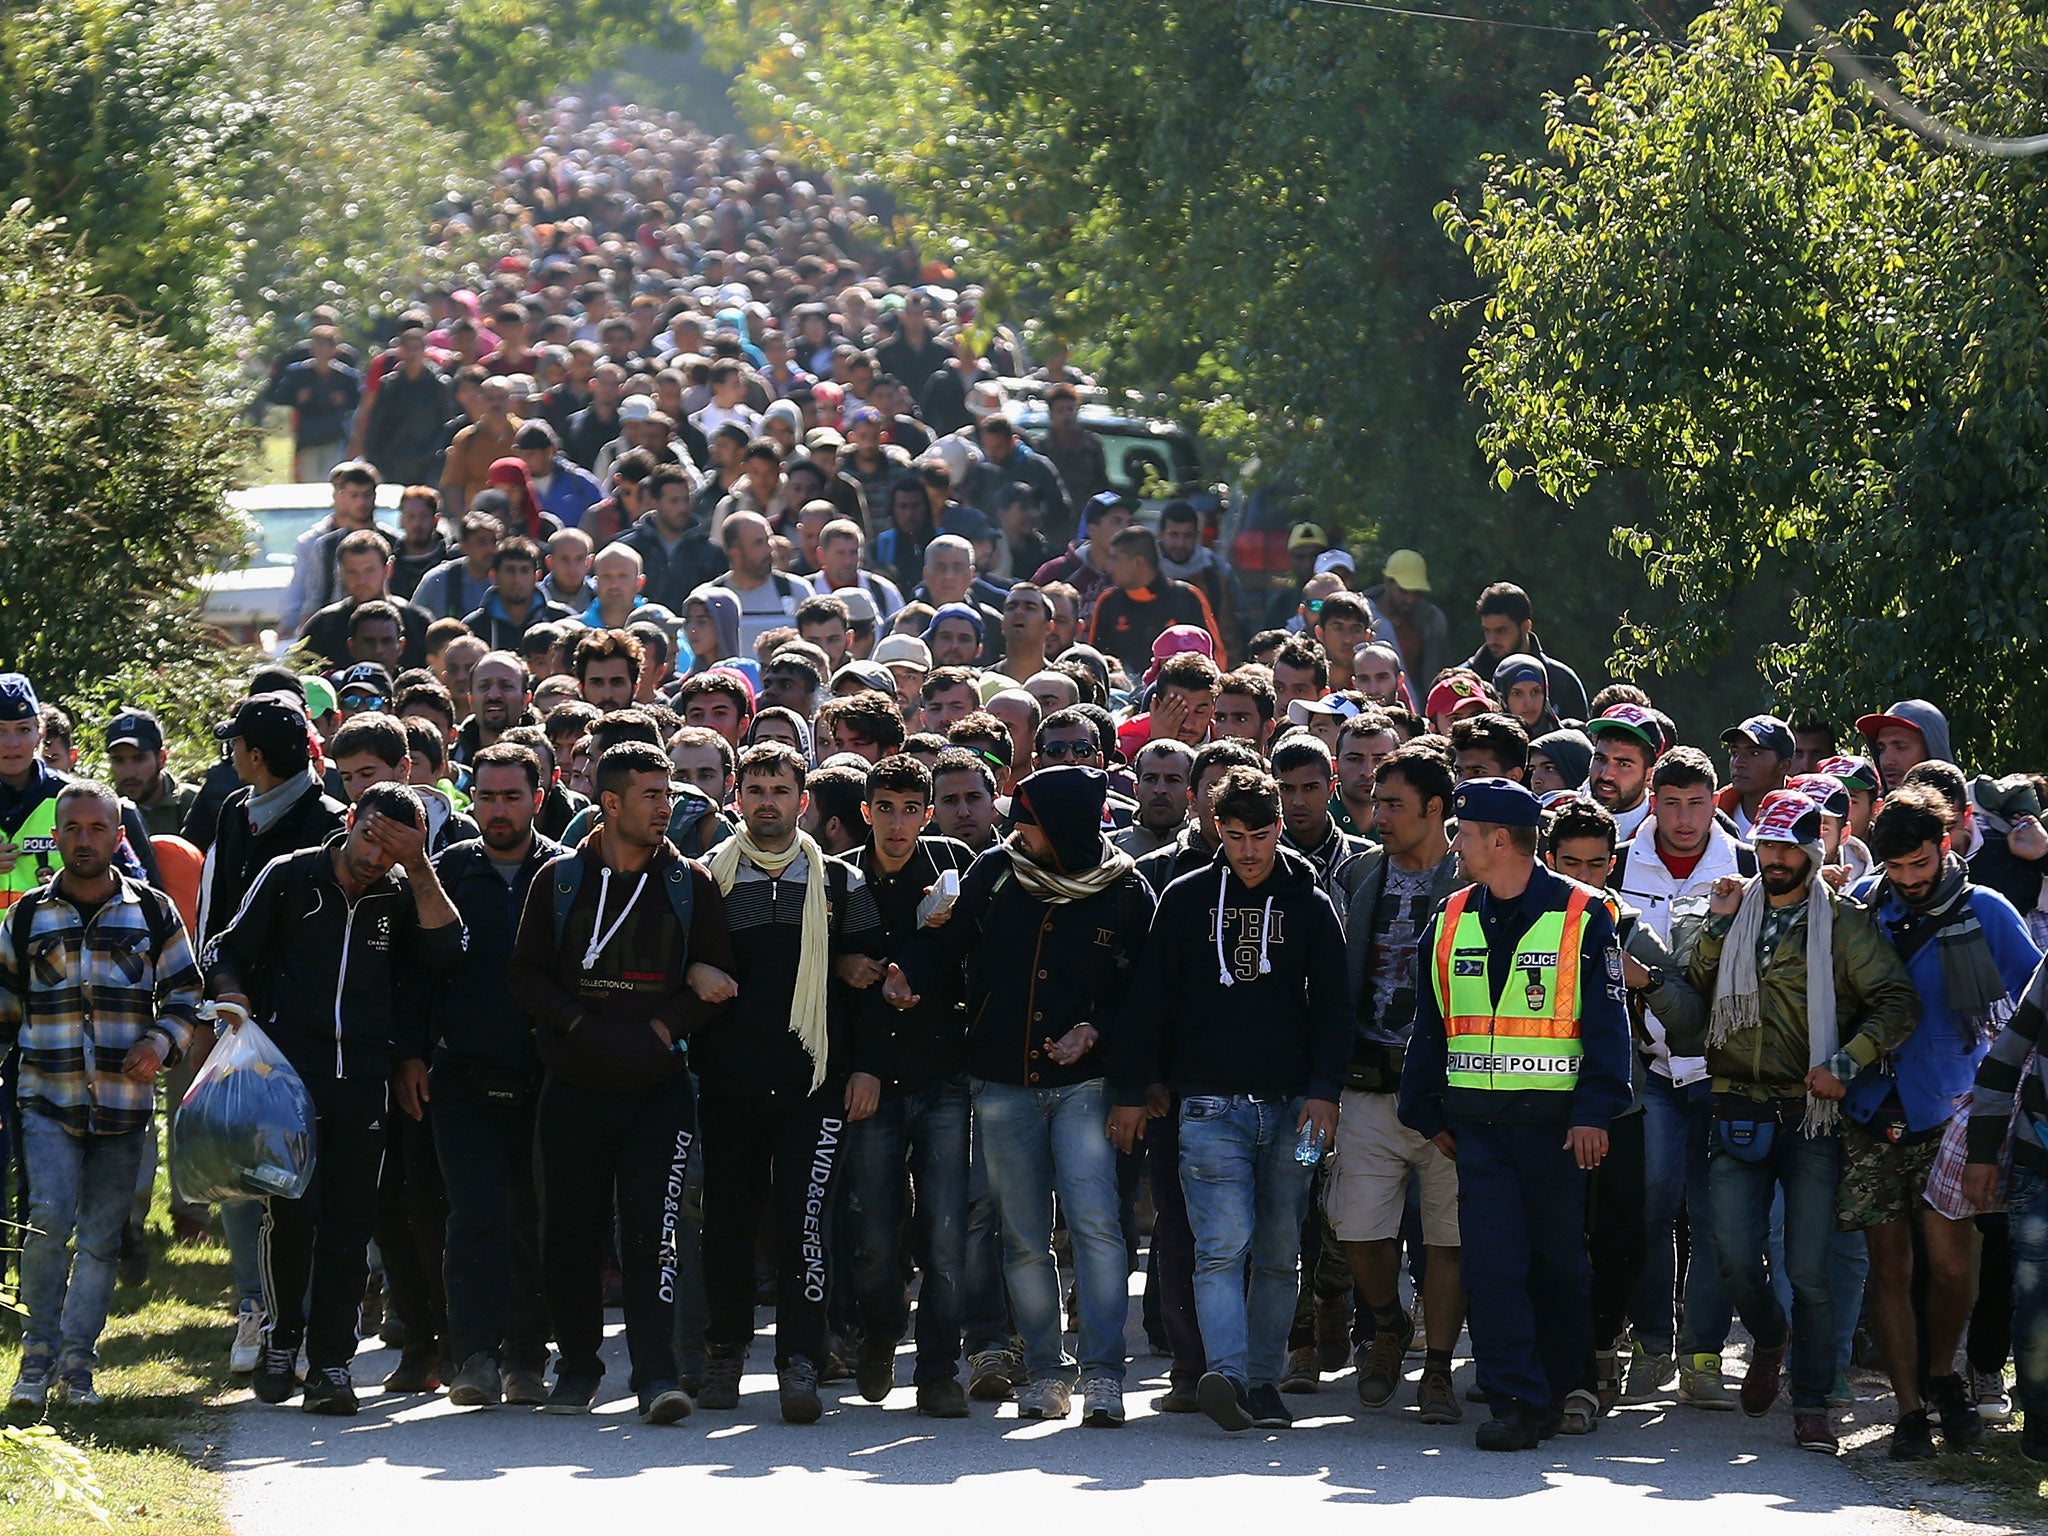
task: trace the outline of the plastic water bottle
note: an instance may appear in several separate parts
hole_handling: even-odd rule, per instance
[[[1321,1161],[1324,1150],[1322,1133],[1313,1120],[1305,1123],[1294,1150],[1295,1161],[1304,1166],[1313,1167]]]

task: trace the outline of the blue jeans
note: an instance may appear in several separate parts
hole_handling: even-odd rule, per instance
[[[29,1315],[24,1330],[24,1353],[45,1352],[64,1363],[90,1369],[97,1363],[97,1345],[114,1294],[121,1243],[146,1138],[154,1133],[150,1126],[115,1135],[71,1135],[58,1120],[31,1110],[20,1113],[24,1160],[30,1188],[29,1231],[24,1234],[20,1290]],[[76,1256],[67,1251],[76,1234]]]
[[[1711,1096],[1705,1081],[1679,1089],[1661,1074],[1646,1073],[1643,1091],[1644,1113],[1647,1259],[1630,1310],[1634,1337],[1649,1354],[1721,1354],[1730,1328],[1732,1311],[1721,1277],[1708,1219],[1708,1142],[1711,1131]],[[1683,1327],[1675,1315],[1678,1283],[1676,1225],[1681,1208],[1692,1212],[1690,1251],[1683,1283]]]
[[[1209,1368],[1248,1388],[1275,1384],[1283,1371],[1297,1296],[1296,1272],[1314,1172],[1293,1156],[1303,1099],[1258,1102],[1242,1096],[1195,1096],[1182,1100],[1179,1112],[1181,1181],[1195,1246],[1194,1301]]]
[[[1726,1288],[1759,1350],[1779,1349],[1787,1342],[1787,1312],[1772,1284],[1766,1256],[1774,1194],[1783,1189],[1786,1275],[1792,1291],[1790,1375],[1795,1409],[1821,1411],[1834,1381],[1837,1344],[1829,1274],[1840,1158],[1837,1136],[1806,1137],[1796,1123],[1778,1125],[1769,1155],[1756,1162],[1745,1162],[1716,1149],[1710,1161],[1711,1225]]]
[[[232,1280],[238,1306],[246,1300],[261,1308],[264,1304],[260,1249],[265,1205],[258,1199],[223,1201],[219,1207],[224,1235],[229,1250]]]
[[[970,1116],[970,1145],[967,1189],[968,1207],[962,1287],[964,1348],[969,1355],[1010,1348],[1014,1332],[1004,1276],[1001,1227],[989,1183],[980,1116]]]
[[[1024,1341],[1029,1379],[1075,1378],[1075,1360],[1063,1350],[1060,1287],[1051,1248],[1053,1197],[1057,1196],[1071,1238],[1078,1290],[1080,1374],[1122,1381],[1125,1373],[1124,1330],[1129,1298],[1125,1248],[1120,1222],[1115,1149],[1105,1134],[1110,1095],[1101,1078],[1065,1087],[1042,1089],[971,1079],[973,1100],[1004,1245],[1004,1272],[1015,1324]]]
[[[2048,1419],[2048,1176],[2016,1164],[2011,1173],[2007,1212],[2012,1265],[2013,1347],[2017,1379],[2018,1405],[2032,1426],[2036,1414]]]
[[[1846,1232],[1837,1231],[1831,1240],[1829,1263],[1829,1285],[1833,1301],[1835,1329],[1835,1369],[1838,1376],[1845,1376],[1851,1364],[1856,1326],[1859,1320],[1869,1267],[1869,1257],[1864,1234],[1860,1231]]]
[[[964,1077],[951,1077],[914,1088],[884,1087],[875,1115],[849,1125],[844,1215],[851,1230],[853,1263],[851,1284],[866,1339],[900,1341],[910,1319],[899,1244],[904,1218],[906,1170],[914,1190],[914,1247],[922,1274],[916,1319],[916,1384],[953,1379],[959,1363],[966,1244],[970,1098]]]

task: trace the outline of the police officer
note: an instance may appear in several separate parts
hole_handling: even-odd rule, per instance
[[[0,910],[4,910],[29,893],[47,884],[60,866],[56,851],[56,795],[70,777],[49,767],[41,758],[44,728],[41,706],[29,678],[17,672],[0,674]],[[156,883],[157,874],[147,830],[131,805],[124,801],[120,805],[123,837],[116,850],[116,866],[123,874]]]
[[[1629,1041],[1622,970],[1612,920],[1598,892],[1551,872],[1536,861],[1540,807],[1533,793],[1508,779],[1482,777],[1459,785],[1453,806],[1460,825],[1453,845],[1472,884],[1454,893],[1425,929],[1417,950],[1429,982],[1418,987],[1415,1024],[1402,1075],[1398,1117],[1458,1163],[1463,1270],[1480,1388],[1493,1413],[1475,1436],[1480,1450],[1529,1450],[1558,1428],[1566,1395],[1591,1383],[1590,1268],[1584,1240],[1585,1176],[1607,1153],[1609,1120],[1630,1104]]]

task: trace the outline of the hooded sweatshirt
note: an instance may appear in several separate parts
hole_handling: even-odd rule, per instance
[[[1143,1105],[1149,1084],[1165,1081],[1180,1095],[1247,1095],[1288,1099],[1304,1095],[1336,1103],[1343,1085],[1352,1039],[1342,928],[1309,860],[1283,846],[1271,874],[1257,888],[1246,887],[1220,853],[1211,863],[1173,881],[1162,895],[1111,1045],[1109,1073],[1119,1105]]]

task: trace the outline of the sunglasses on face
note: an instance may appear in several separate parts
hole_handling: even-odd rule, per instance
[[[345,692],[340,697],[341,704],[346,708],[362,711],[381,711],[387,701],[381,696],[373,693]]]
[[[1099,755],[1100,749],[1098,745],[1088,743],[1051,741],[1044,744],[1039,750],[1039,756],[1048,761],[1057,761],[1065,759],[1093,759]]]

